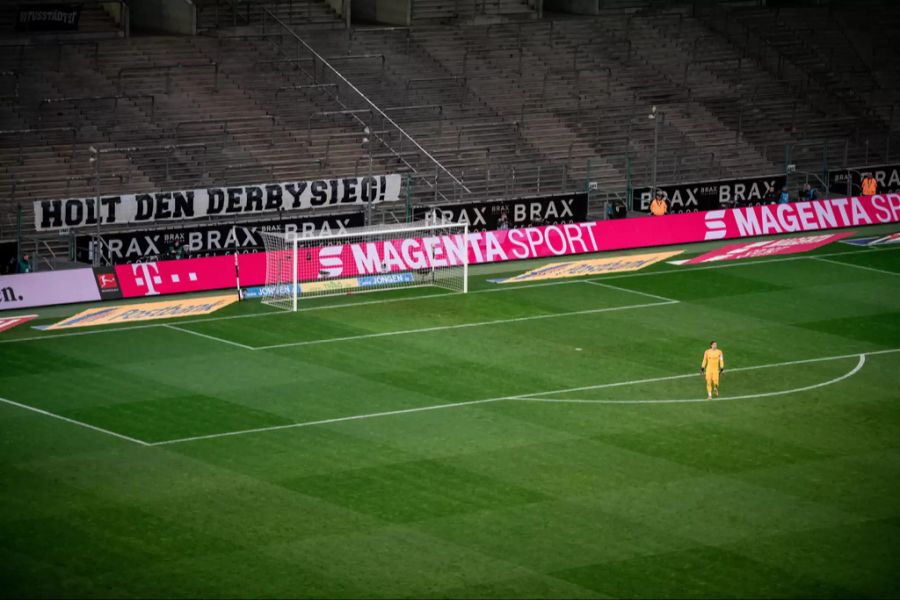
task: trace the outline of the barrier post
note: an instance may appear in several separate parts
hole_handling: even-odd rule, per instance
[[[16,213],[16,271],[17,269],[22,256],[22,218],[23,212],[21,204],[17,204]]]
[[[630,155],[625,155],[625,170],[626,192],[626,201],[627,203],[626,210],[630,210],[633,205],[633,192],[632,177]]]
[[[584,188],[585,192],[589,194],[590,190],[590,184],[592,161],[589,157],[586,162],[586,170]]]
[[[405,173],[404,176],[405,202],[406,218],[406,222],[409,223],[413,221],[412,211],[410,179],[409,173]]]
[[[96,194],[95,207],[97,220],[96,233],[96,239],[94,242],[94,252],[92,264],[96,267],[101,266],[100,257],[100,252],[101,248],[100,243],[100,215],[101,193],[100,170],[100,151],[91,146],[92,156],[91,158],[94,163],[94,171]]]
[[[788,174],[788,166],[791,162],[791,146],[790,142],[785,144],[784,159],[784,173],[786,177]]]
[[[439,172],[438,167],[439,166],[435,165],[434,186],[434,201],[437,202],[438,198],[438,184]]]

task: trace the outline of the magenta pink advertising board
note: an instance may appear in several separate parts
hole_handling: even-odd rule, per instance
[[[777,205],[769,205],[681,214],[471,233],[465,241],[461,235],[415,238],[383,242],[329,246],[304,250],[300,263],[300,281],[307,272],[314,278],[323,273],[336,277],[377,274],[461,264],[466,252],[470,264],[478,264],[636,248],[803,232],[900,222],[900,193]],[[235,287],[234,257],[216,257],[116,266],[116,272],[125,297],[159,295]],[[242,287],[265,284],[265,254],[240,254],[240,273]]]

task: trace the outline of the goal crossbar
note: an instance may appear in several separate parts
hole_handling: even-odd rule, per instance
[[[259,232],[266,246],[266,278],[262,303],[295,312],[303,298],[330,296],[432,286],[462,293],[468,292],[468,224],[447,223],[441,224],[428,223],[402,227],[390,226],[365,227],[319,236],[305,236],[296,233],[272,232]],[[458,243],[461,235],[461,249],[451,252],[447,249]]]

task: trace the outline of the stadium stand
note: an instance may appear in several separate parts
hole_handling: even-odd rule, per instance
[[[78,33],[38,36],[15,32],[15,6],[0,10],[3,50],[0,54],[0,237],[10,238],[18,205],[28,234],[33,200],[104,194],[395,172],[407,174],[413,203],[469,201],[584,189],[594,181],[590,215],[602,219],[604,200],[625,198],[631,187],[783,172],[794,163],[790,186],[808,178],[820,183],[825,169],[890,161],[897,92],[897,50],[869,33],[873,15],[881,24],[900,22],[897,11],[885,7],[868,16],[850,7],[764,8],[759,6],[602,1],[597,15],[579,16],[539,11],[533,3],[505,0],[449,3],[426,0],[413,3],[410,27],[356,23],[350,31],[329,3],[315,0],[209,0],[198,4],[196,37],[128,32],[100,3],[85,3]],[[375,217],[383,221],[404,219],[403,210],[385,206]],[[65,255],[65,241],[36,238],[54,254]],[[100,163],[90,162],[92,146],[100,151]]]

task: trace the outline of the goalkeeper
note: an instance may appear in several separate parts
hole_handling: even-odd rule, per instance
[[[706,383],[708,396],[708,400],[712,399],[713,394],[718,397],[719,393],[718,390],[720,373],[724,371],[725,366],[723,352],[717,348],[717,341],[712,341],[709,348],[704,353],[700,369],[701,373],[705,373]]]

